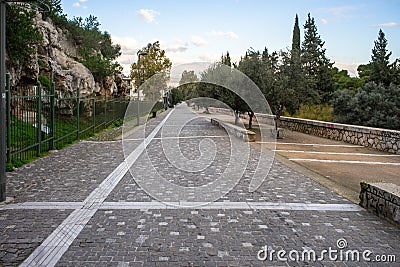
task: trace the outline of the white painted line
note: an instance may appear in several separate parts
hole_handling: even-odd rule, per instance
[[[25,202],[23,203],[17,203],[13,204],[3,205],[0,206],[0,210],[50,210],[54,209],[61,210],[66,210],[70,209],[74,210],[82,207],[83,206],[83,202]]]
[[[363,209],[359,206],[354,204],[331,204],[309,203],[292,203],[270,202],[233,202],[229,201],[208,203],[200,202],[179,202],[163,203],[156,201],[150,202],[103,202],[95,209],[85,209],[86,213],[83,218],[78,209],[73,212],[71,221],[76,223],[77,218],[83,227],[90,219],[93,214],[98,210],[163,210],[172,209],[221,210],[246,210],[250,209],[259,210],[287,210],[310,211],[359,211]],[[48,209],[50,210],[55,209],[59,210],[65,207],[70,207],[80,205],[81,209],[83,206],[83,202],[66,202],[62,203],[56,202],[39,202],[37,203],[31,202],[7,205],[4,207],[0,207],[0,210],[13,209],[35,210]],[[72,226],[64,225],[63,231],[64,230],[68,232],[74,231],[78,235],[80,231],[76,231],[77,229]],[[74,240],[76,236],[71,236]]]
[[[189,139],[206,138],[229,138],[229,136],[227,135],[225,136],[181,136],[173,137],[175,136],[167,137],[155,138],[153,139],[158,140],[175,139]]]
[[[40,246],[36,248],[33,252],[20,266],[55,266],[59,260],[92,217],[94,215],[111,192],[146,148],[168,119],[172,113],[169,113],[165,118],[150,134],[106,179],[83,201],[81,206],[76,209],[52,232]]]
[[[206,138],[229,138],[229,136],[227,135],[225,136],[180,136],[162,137],[156,137],[152,139],[155,140],[161,140],[178,139],[189,139]],[[143,139],[143,138],[141,139],[124,139],[124,141],[142,141]]]
[[[342,147],[347,148],[345,147],[356,148],[360,148],[364,146],[354,145],[343,145],[325,144],[312,144],[294,143],[290,143],[272,142],[257,142],[255,143],[264,144],[268,144],[285,145],[289,145],[306,146],[323,147]]]
[[[282,210],[305,211],[360,211],[364,209],[355,204],[329,204],[297,203],[282,203],[264,202],[266,203],[260,202],[248,202],[249,206],[253,209],[266,210]]]
[[[359,156],[378,157],[400,157],[400,155],[394,154],[374,154],[356,153],[337,152],[324,152],[310,151],[292,150],[272,150],[276,152],[291,153],[297,153],[312,154],[316,154],[335,155],[340,155]]]
[[[313,162],[330,163],[334,163],[353,164],[357,164],[376,165],[387,165],[400,166],[400,163],[386,162],[378,162],[360,161],[356,161],[338,160],[328,160],[310,159],[295,158],[291,158],[288,160],[294,161]]]

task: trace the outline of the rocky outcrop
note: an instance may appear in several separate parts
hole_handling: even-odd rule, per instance
[[[125,91],[122,84],[117,84],[119,77],[108,77],[101,81],[96,81],[93,75],[88,68],[76,60],[78,57],[78,47],[68,37],[68,33],[55,26],[50,19],[43,20],[41,15],[38,13],[35,20],[39,32],[42,36],[41,44],[36,47],[36,54],[32,55],[31,62],[27,67],[10,69],[11,79],[11,85],[15,86],[20,85],[35,85],[41,75],[48,78],[53,72],[56,91],[59,97],[68,97],[76,95],[77,89],[79,88],[81,96],[102,95],[117,95]]]

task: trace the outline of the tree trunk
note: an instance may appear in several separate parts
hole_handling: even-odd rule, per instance
[[[249,118],[249,124],[248,129],[251,129],[252,127],[254,112],[252,111],[250,112],[248,112]]]
[[[236,111],[234,112],[235,116],[235,125],[237,125],[239,121],[239,111]]]

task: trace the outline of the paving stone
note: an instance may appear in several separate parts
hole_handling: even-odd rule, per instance
[[[267,266],[358,266],[360,263],[324,261],[320,262],[264,262],[257,259],[257,254],[263,247],[267,246],[277,251],[282,249],[286,251],[309,249],[321,251],[330,247],[336,248],[338,239],[345,238],[349,249],[365,250],[370,249],[375,254],[394,254],[400,259],[400,230],[386,222],[365,211],[281,210],[268,210],[245,208],[235,209],[227,208],[234,202],[269,202],[279,204],[291,203],[350,204],[347,200],[280,163],[275,161],[267,178],[257,191],[249,194],[248,187],[257,162],[258,150],[251,146],[249,160],[242,178],[234,188],[217,201],[219,209],[147,209],[117,209],[97,210],[56,265],[59,266]],[[11,174],[10,187],[18,203],[26,201],[62,201],[81,202],[123,161],[122,142],[99,143],[81,142],[24,167]],[[0,210],[0,265],[14,266],[22,262],[73,210]],[[164,178],[182,186],[202,186],[212,181],[225,170],[229,157],[229,138],[217,138],[215,160],[211,165],[195,174],[176,168],[162,152],[161,140],[157,139],[150,143],[147,152],[151,156],[154,167],[164,171]],[[107,197],[106,202],[125,203],[133,202],[154,203],[155,199],[147,194],[135,181],[129,171]],[[211,125],[206,119],[196,119],[184,127],[180,133],[181,137],[206,136],[226,136],[226,131]],[[179,143],[183,156],[193,160],[201,155],[199,147],[202,138],[181,138]],[[140,156],[134,166],[139,173],[147,168]],[[147,136],[163,117],[159,116],[145,130]],[[131,147],[139,146],[140,142],[132,140]],[[130,137],[134,138],[141,135],[133,132]]]

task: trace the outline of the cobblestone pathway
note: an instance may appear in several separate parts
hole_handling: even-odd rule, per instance
[[[397,266],[400,261],[400,230],[277,161],[273,162],[268,176],[257,191],[249,193],[249,185],[258,162],[257,157],[260,152],[254,147],[248,146],[249,161],[244,163],[242,173],[238,165],[229,165],[235,152],[231,150],[231,144],[238,141],[230,138],[225,131],[212,125],[205,119],[193,114],[183,105],[170,112],[162,114],[146,126],[124,134],[124,141],[106,142],[81,142],[31,163],[8,175],[9,195],[14,196],[14,203],[0,206],[0,266],[40,266],[275,266]],[[385,263],[364,260],[362,256],[375,260],[377,256],[392,256],[396,256],[397,262]],[[233,173],[227,178],[240,174],[240,181],[231,180],[219,182],[221,176],[233,168]],[[215,185],[199,196],[196,190],[210,184]],[[213,198],[212,192],[222,195],[210,204],[200,203]],[[185,188],[177,194],[173,185]],[[190,119],[182,129],[180,122]],[[311,251],[315,251],[317,257],[314,262]],[[352,260],[356,255],[360,255],[360,261]],[[177,145],[182,155],[175,152]],[[193,202],[203,205],[192,206]],[[229,193],[223,190],[231,187]],[[240,152],[246,155],[245,148]]]

